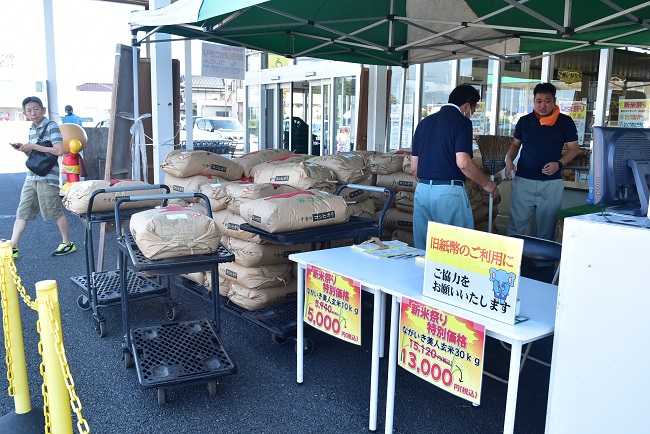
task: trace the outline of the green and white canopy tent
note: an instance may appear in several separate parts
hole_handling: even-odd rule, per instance
[[[170,40],[200,40],[270,52],[289,58],[306,57],[373,65],[403,66],[461,58],[487,58],[507,62],[519,62],[523,53],[544,53],[548,55],[569,51],[624,47],[650,48],[650,1],[628,0],[301,0],[178,0],[170,5],[156,10],[132,12],[130,22],[136,46],[156,32],[172,35]],[[133,111],[138,113],[137,101]]]
[[[328,0],[296,1],[292,0],[180,0],[158,10],[132,12],[131,31],[160,32],[188,39],[196,39],[272,52],[289,58],[305,56],[332,60],[379,65],[408,65],[456,58],[479,57],[506,60],[516,54],[536,52],[556,53],[570,50],[624,47],[632,46],[650,48],[650,1],[626,0]]]

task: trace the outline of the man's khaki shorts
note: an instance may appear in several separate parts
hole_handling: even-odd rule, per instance
[[[40,211],[43,220],[57,219],[63,214],[62,203],[59,194],[59,189],[58,185],[50,185],[51,181],[43,180],[35,182],[26,181],[23,186],[20,201],[16,215],[17,219],[34,220]]]

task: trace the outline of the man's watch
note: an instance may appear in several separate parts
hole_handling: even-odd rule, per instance
[[[561,170],[564,166],[564,165],[559,159],[557,162],[559,166],[559,170]]]

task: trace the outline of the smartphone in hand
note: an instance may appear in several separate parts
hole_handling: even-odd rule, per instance
[[[22,145],[23,144],[17,143],[10,143],[11,146],[15,149],[19,149]]]

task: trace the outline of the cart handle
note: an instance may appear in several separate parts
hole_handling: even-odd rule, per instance
[[[162,200],[166,202],[169,199],[202,198],[206,205],[208,216],[211,220],[213,217],[210,202],[207,196],[201,193],[183,193],[181,194],[155,194],[149,195],[127,196],[118,199],[115,205],[115,214],[116,228],[119,233],[121,227],[120,210],[120,205],[125,202],[132,202],[154,200]],[[119,234],[118,239],[123,238]]]
[[[141,185],[129,187],[126,186],[122,187],[114,187],[104,188],[93,191],[90,197],[87,209],[86,217],[87,221],[91,221],[93,205],[95,197],[100,194],[105,193],[111,193],[125,191],[134,191],[141,190],[160,189],[165,190],[168,194],[170,191],[170,186],[163,184],[156,184],[154,185]],[[166,202],[163,202],[163,206],[166,206]]]
[[[383,233],[383,220],[388,209],[393,200],[394,195],[393,191],[387,188],[375,186],[371,186],[358,184],[343,184],[338,187],[335,193],[337,196],[345,188],[353,188],[377,192],[385,194],[388,194],[389,198],[387,202],[384,205],[379,215],[378,220],[378,236],[381,240]]]

